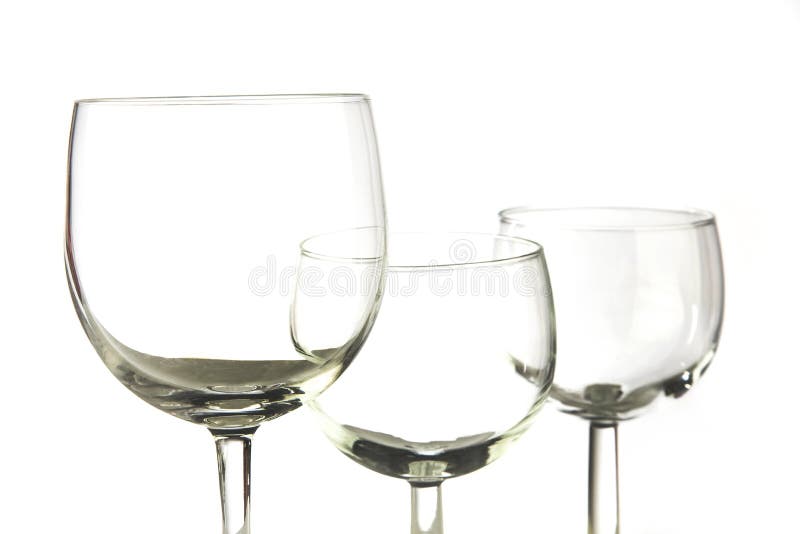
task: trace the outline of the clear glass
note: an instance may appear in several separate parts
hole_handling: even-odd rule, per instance
[[[386,284],[380,316],[357,361],[342,379],[310,404],[328,438],[348,457],[378,473],[407,480],[412,488],[412,533],[440,533],[442,529],[441,485],[444,480],[476,471],[499,457],[528,426],[550,389],[555,363],[555,332],[548,274],[542,250],[537,244],[522,239],[480,234],[390,234]]]
[[[537,239],[545,247],[550,263],[558,328],[559,363],[552,394],[561,410],[590,421],[589,533],[600,534],[619,532],[619,513],[617,463],[617,423],[645,412],[659,397],[679,398],[692,388],[708,367],[717,348],[723,315],[724,293],[722,258],[714,215],[701,210],[667,210],[636,208],[577,208],[555,209],[513,208],[500,212],[501,234]]]
[[[135,395],[173,416],[205,426],[214,434],[218,456],[225,533],[249,533],[250,440],[260,424],[294,410],[335,381],[357,353],[374,320],[380,299],[385,249],[385,215],[377,149],[368,98],[343,94],[109,99],[83,100],[75,103],[70,143],[66,237],[66,268],[76,311],[89,339],[111,373]],[[325,300],[332,322],[321,316],[305,317],[301,328],[295,318],[307,296],[332,291],[325,284],[345,258],[357,258],[357,265],[370,264],[370,275],[357,278],[352,294]],[[310,264],[301,257],[301,242],[310,235],[337,232],[328,253],[343,260]]]

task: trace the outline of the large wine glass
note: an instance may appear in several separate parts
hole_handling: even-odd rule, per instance
[[[250,444],[258,425],[294,410],[335,381],[357,353],[371,327],[380,300],[385,244],[385,217],[377,150],[368,98],[355,94],[98,99],[82,100],[75,103],[70,143],[66,237],[66,267],[75,308],[89,339],[111,373],[134,394],[167,413],[209,428],[216,442],[223,513],[223,533],[249,533]],[[359,276],[353,293],[326,301],[324,282],[334,267],[352,260],[371,265],[370,276]],[[340,260],[309,264],[302,260],[301,243],[306,236],[336,231],[328,254]],[[305,295],[320,295],[332,320],[318,314],[298,328],[293,305]]]
[[[343,378],[310,404],[327,436],[340,451],[363,466],[385,475],[405,479],[411,486],[412,534],[442,533],[441,485],[444,480],[473,472],[498,458],[528,426],[550,389],[555,363],[555,335],[549,281],[542,248],[524,239],[478,234],[390,234],[386,286],[380,316],[357,361]],[[310,307],[323,303],[319,300],[309,302]]]
[[[661,397],[679,398],[689,391],[708,368],[719,341],[724,301],[723,268],[715,217],[707,211],[630,208],[586,208],[544,209],[514,208],[500,212],[501,233],[538,240],[546,248],[550,265],[558,325],[559,366],[551,393],[561,410],[590,421],[590,447],[588,533],[605,534],[619,533],[617,423],[641,414]]]

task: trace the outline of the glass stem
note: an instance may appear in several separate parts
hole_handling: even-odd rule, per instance
[[[619,534],[619,486],[618,465],[617,422],[592,421],[590,427],[589,466],[588,523],[588,534]]]
[[[431,482],[411,482],[411,534],[443,534],[441,480]]]
[[[216,446],[218,466],[220,493],[223,517],[223,534],[250,534],[250,483],[251,461],[251,441],[256,428],[231,431],[211,430]]]

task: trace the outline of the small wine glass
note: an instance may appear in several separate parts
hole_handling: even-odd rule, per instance
[[[661,397],[679,398],[689,391],[706,371],[717,348],[722,323],[724,299],[723,268],[717,228],[713,214],[698,210],[672,210],[633,208],[590,208],[534,209],[522,207],[500,211],[501,234],[534,238],[546,247],[552,275],[556,314],[559,328],[559,368],[555,378],[552,395],[561,410],[590,421],[590,450],[588,530],[589,534],[619,533],[617,423],[641,414]]]
[[[368,98],[355,94],[98,99],[82,100],[75,103],[70,143],[66,235],[66,269],[76,311],[90,341],[111,373],[134,394],[170,415],[208,427],[216,442],[225,533],[249,533],[251,438],[260,424],[293,411],[337,379],[354,357],[370,329],[380,301],[385,245],[385,216],[377,150]],[[329,254],[372,265],[371,274],[354,280],[355,293],[326,301],[333,322],[321,316],[305,317],[299,332],[296,307],[304,292],[319,290],[335,264],[321,261],[310,267],[302,258],[300,244],[307,236],[335,230],[338,238],[329,242]],[[325,355],[302,352],[298,339],[312,347],[325,342]]]
[[[339,450],[358,463],[384,475],[405,479],[411,485],[412,533],[442,533],[441,485],[444,480],[472,472],[496,460],[527,427],[549,392],[555,365],[555,334],[548,274],[541,246],[519,238],[477,234],[390,234],[386,285],[379,318],[356,363],[340,381],[308,405],[318,415],[323,431]]]

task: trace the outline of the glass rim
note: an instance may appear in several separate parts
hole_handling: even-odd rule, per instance
[[[697,228],[715,224],[716,220],[715,214],[707,210],[695,208],[661,208],[641,206],[583,206],[542,208],[524,205],[504,209],[497,213],[501,223],[509,223],[526,224],[521,216],[527,214],[539,214],[593,211],[624,212],[637,212],[668,214],[683,216],[685,220],[670,222],[657,222],[633,224],[592,224],[567,222],[556,225],[565,229],[579,231],[644,231],[677,230]]]
[[[288,93],[284,94],[256,94],[176,96],[145,96],[94,98],[75,99],[75,105],[102,104],[167,106],[172,105],[249,105],[289,104],[304,103],[353,103],[369,101],[369,96],[362,93]]]
[[[371,231],[379,232],[385,236],[387,232],[385,227],[381,226],[362,226],[315,234],[305,238],[299,243],[299,247],[301,254],[308,257],[330,261],[336,261],[350,263],[372,263],[380,261],[384,259],[386,255],[386,251],[385,242],[383,245],[384,255],[347,255],[329,254],[316,251],[310,246],[313,242],[322,238],[340,235],[350,232]]]
[[[526,238],[497,234],[477,232],[410,232],[406,231],[394,232],[386,232],[388,242],[392,242],[392,237],[399,236],[450,238],[449,244],[450,248],[461,240],[471,237],[476,238],[490,238],[496,241],[516,243],[527,247],[528,251],[516,254],[510,254],[499,258],[474,260],[470,259],[462,261],[455,260],[443,262],[431,261],[427,263],[407,262],[396,262],[392,261],[387,248],[384,256],[343,256],[319,253],[311,249],[310,244],[317,239],[352,231],[363,230],[380,229],[380,227],[361,227],[319,234],[304,239],[300,244],[301,253],[314,258],[334,261],[361,262],[369,262],[386,261],[386,271],[435,270],[512,263],[542,256],[544,251],[542,245]]]

